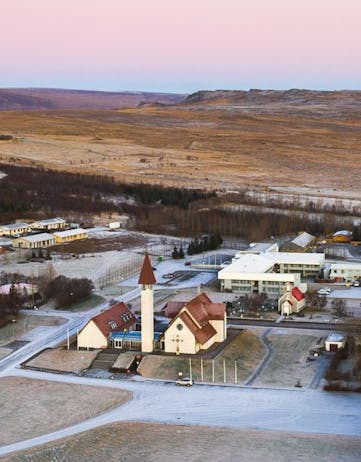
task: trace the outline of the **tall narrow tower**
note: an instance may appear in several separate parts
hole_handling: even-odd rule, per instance
[[[153,285],[156,281],[148,254],[146,252],[144,259],[143,264],[139,278],[138,283],[142,285],[141,294],[141,346],[142,352],[153,352],[154,336],[154,312],[153,289]]]

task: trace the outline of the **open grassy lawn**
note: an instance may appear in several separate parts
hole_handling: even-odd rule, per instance
[[[267,368],[260,374],[259,378],[255,381],[255,385],[271,385],[278,386],[293,387],[299,379],[302,386],[308,386],[314,376],[317,365],[316,361],[311,363],[307,364],[306,360],[309,355],[309,351],[316,342],[320,335],[308,335],[296,332],[294,330],[278,329],[280,330],[273,329],[272,333],[267,336],[274,349],[274,354]]]
[[[195,357],[151,355],[144,357],[138,370],[143,376],[175,380],[178,376],[178,372],[182,372],[184,376],[189,376],[191,366],[193,379],[196,381],[202,381],[202,362],[203,364],[203,381],[212,383],[214,375],[214,382],[222,383],[223,381],[234,383],[236,379],[240,383],[245,381],[262,359],[265,353],[265,349],[261,341],[257,335],[250,331],[243,331],[230,342],[218,356],[214,360],[208,359],[201,360],[199,357]]]
[[[313,435],[252,430],[240,430],[228,428],[140,423],[127,422],[108,425],[50,444],[0,458],[4,462],[48,462],[53,461],[76,462],[93,462],[97,461],[118,462],[195,462],[213,461],[218,462],[265,462],[269,461],[286,462],[292,461],[303,462],[360,462],[360,439],[356,437],[347,437],[332,435]]]
[[[87,311],[91,309],[104,302],[105,298],[99,295],[95,294],[87,298],[71,305],[65,308],[67,310],[72,312]]]
[[[27,366],[66,372],[78,372],[90,367],[100,350],[87,351],[81,350],[68,350],[62,347],[53,349],[51,348],[45,350],[35,357],[26,363]]]
[[[11,322],[0,328],[0,346],[5,345],[12,341],[17,340],[27,332],[37,327],[42,326],[54,326],[62,324],[66,321],[62,317],[43,316],[20,314],[12,318],[15,319],[15,322]]]
[[[100,389],[96,387],[62,383],[14,377],[0,378],[1,414],[0,412],[1,422],[0,445],[5,445],[55,431],[86,419],[119,405],[130,399],[131,393],[127,391],[104,388]]]

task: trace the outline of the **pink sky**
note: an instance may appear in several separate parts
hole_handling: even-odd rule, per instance
[[[199,89],[228,88],[319,88],[324,89],[361,88],[361,0],[112,0],[1,0],[0,48],[1,52],[0,87],[33,86],[117,90],[193,91]]]

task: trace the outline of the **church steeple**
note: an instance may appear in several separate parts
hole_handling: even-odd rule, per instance
[[[153,351],[154,345],[154,310],[153,289],[153,285],[156,281],[153,271],[150,259],[146,252],[139,278],[138,283],[142,285],[141,294],[141,342],[142,352],[148,353]]]
[[[156,283],[156,280],[153,271],[151,262],[148,254],[146,252],[145,255],[142,268],[140,274],[138,282],[138,284],[145,285],[152,285]]]

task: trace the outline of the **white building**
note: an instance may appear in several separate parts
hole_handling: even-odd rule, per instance
[[[326,351],[330,351],[334,352],[341,348],[344,348],[346,343],[346,337],[344,334],[336,332],[331,332],[328,336],[325,342],[325,347]]]
[[[361,278],[361,263],[331,263],[329,273],[329,278],[338,280],[343,282],[352,282],[360,278]]]
[[[236,253],[238,254],[235,255],[247,254],[251,253],[256,254],[258,254],[270,252],[277,252],[279,251],[279,247],[277,243],[275,242],[252,242],[246,250],[242,250]]]
[[[127,332],[135,327],[136,322],[136,318],[123,302],[121,302],[92,318],[83,328],[79,333],[77,338],[78,344],[78,348],[84,349],[95,348],[93,349],[106,348],[109,346],[111,334],[115,332]]]
[[[299,287],[294,287],[289,282],[286,287],[286,292],[279,298],[278,303],[278,310],[281,315],[287,316],[295,313],[299,313],[305,306],[305,294],[301,291]]]
[[[13,247],[23,248],[28,249],[32,249],[43,248],[55,245],[55,239],[53,235],[48,233],[41,233],[33,235],[27,236],[14,239],[12,243]]]
[[[32,223],[31,226],[33,229],[40,230],[48,231],[51,230],[60,230],[65,228],[66,226],[66,222],[64,219],[60,218],[52,218],[50,219],[46,219],[37,221]]]
[[[314,253],[297,253],[275,252],[267,252],[259,254],[245,254],[237,253],[233,259],[231,264],[223,268],[218,274],[218,278],[220,282],[221,291],[228,291],[246,294],[266,293],[270,297],[275,298],[285,291],[287,283],[292,283],[295,288],[301,284],[301,276],[305,277],[318,275],[324,264],[325,259],[324,254]]]
[[[174,317],[165,331],[163,339],[164,343],[164,350],[166,353],[185,354],[195,354],[200,350],[205,350],[211,347],[215,343],[221,343],[226,339],[227,335],[226,307],[224,303],[213,303],[205,293],[202,293],[185,304]]]

